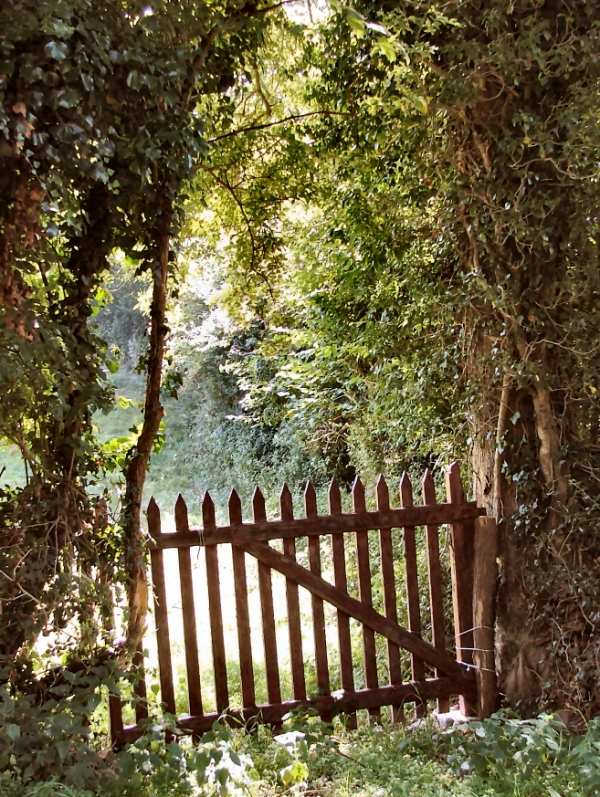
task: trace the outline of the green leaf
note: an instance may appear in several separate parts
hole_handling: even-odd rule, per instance
[[[69,52],[69,49],[67,44],[63,42],[59,42],[51,41],[45,45],[44,50],[47,56],[57,61],[61,61],[65,60]]]
[[[6,733],[9,738],[13,741],[20,737],[21,733],[20,725],[15,724],[10,724],[6,726]]]
[[[349,8],[346,11],[347,22],[352,30],[357,36],[361,37],[365,35],[366,27],[364,18],[357,12],[353,9]]]
[[[59,90],[57,97],[59,106],[65,108],[72,108],[79,104],[81,100],[81,96],[80,92],[73,88]]]
[[[132,70],[129,74],[127,78],[127,86],[137,91],[139,91],[144,84],[144,80],[142,74],[136,70]]]
[[[381,53],[387,58],[389,62],[393,63],[396,59],[397,55],[393,45],[387,38],[382,37],[377,40],[377,46]]]
[[[118,372],[119,370],[119,363],[114,360],[107,362],[107,366],[110,373],[114,374]]]

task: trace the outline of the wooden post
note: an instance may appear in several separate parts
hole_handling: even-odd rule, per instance
[[[496,677],[494,647],[495,604],[497,581],[497,566],[496,562],[497,542],[497,524],[493,517],[479,517],[475,521],[473,587],[474,661],[477,668],[478,706],[479,719],[487,718],[499,708],[499,696]]]
[[[473,578],[472,565],[473,559],[472,536],[464,523],[451,523],[451,544],[450,551],[456,652],[457,660],[466,665],[473,665],[473,613],[472,609],[473,599]],[[458,463],[454,462],[446,470],[447,503],[458,504],[464,503],[463,490]],[[476,694],[460,694],[460,712],[466,716],[477,716]]]

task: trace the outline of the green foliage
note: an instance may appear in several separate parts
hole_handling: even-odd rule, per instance
[[[255,271],[248,256],[223,259],[227,283],[220,301],[246,330],[261,330],[254,352],[229,364],[245,394],[244,405],[254,423],[274,428],[298,425],[297,443],[325,455],[329,470],[349,481],[355,468],[369,476],[380,470],[395,475],[407,466],[432,465],[456,455],[471,459],[477,501],[506,522],[500,607],[502,690],[553,707],[568,701],[591,715],[596,709],[598,615],[591,610],[598,589],[595,487],[598,476],[598,284],[598,116],[597,3],[579,0],[569,5],[525,3],[519,11],[500,1],[478,6],[432,2],[337,5],[321,26],[304,30],[304,45],[294,51],[296,73],[302,77],[304,110],[320,113],[303,119],[294,135],[306,144],[292,172],[283,150],[273,143],[273,159],[257,158],[247,183],[236,159],[226,160],[229,138],[213,141],[241,194],[260,184],[263,201],[290,185],[276,218],[278,258],[270,253],[268,269]],[[233,241],[243,235],[243,211],[220,215],[221,198],[206,199]],[[258,154],[277,139],[272,130],[248,133]],[[297,184],[304,168],[306,191]]]
[[[152,9],[138,2],[58,0],[42,3],[11,0],[0,8],[0,285],[0,389],[4,397],[0,414],[0,439],[17,446],[26,465],[26,487],[4,491],[0,498],[0,566],[5,576],[2,580],[3,631],[0,637],[0,658],[16,656],[25,643],[33,645],[40,630],[62,630],[76,617],[84,634],[75,643],[93,647],[99,642],[101,606],[107,595],[106,580],[124,581],[123,531],[110,524],[98,485],[106,471],[125,463],[123,445],[135,452],[136,437],[103,451],[93,429],[92,414],[109,410],[115,397],[107,374],[116,372],[119,364],[90,320],[107,299],[109,259],[117,247],[156,283],[158,275],[157,231],[165,217],[165,203],[180,211],[180,193],[206,150],[204,102],[212,115],[228,115],[229,100],[219,100],[243,68],[245,52],[258,50],[270,15],[236,2],[201,4],[155,4]],[[121,327],[109,310],[96,320],[133,356],[142,336],[131,324]],[[138,328],[140,319],[118,273],[112,278],[117,300]]]
[[[0,686],[0,776],[7,782],[19,783],[33,790],[33,785],[44,781],[57,781],[68,786],[91,790],[113,773],[94,748],[90,719],[102,701],[99,691],[100,684],[110,684],[116,692],[115,667],[110,664],[98,664],[87,669],[57,670],[48,674],[37,694],[11,694],[10,687]],[[65,797],[70,793],[65,788]]]
[[[585,793],[593,794],[600,786],[600,762],[598,756],[600,745],[597,721],[591,722],[584,737],[572,736],[558,717],[544,714],[532,719],[514,719],[500,714],[482,722],[472,722],[465,726],[458,725],[440,734],[450,739],[450,750],[447,759],[454,772],[459,774],[473,771],[480,776],[485,775],[505,789],[528,784],[531,789],[534,780],[543,779],[546,768],[562,772],[562,777],[579,784]]]
[[[285,717],[281,733],[275,736],[265,725],[249,730],[217,725],[197,743],[179,734],[170,717],[147,720],[144,736],[121,752],[95,759],[96,782],[68,782],[74,746],[61,764],[58,754],[53,776],[24,774],[17,762],[4,767],[0,775],[2,795],[33,797],[114,797],[118,795],[151,797],[248,794],[252,795],[293,793],[299,790],[317,790],[325,797],[399,795],[451,795],[455,797],[537,797],[541,795],[583,797],[597,793],[600,773],[598,762],[599,739],[597,723],[589,724],[582,735],[573,735],[551,714],[521,721],[501,714],[483,722],[462,723],[443,731],[423,721],[412,726],[395,728],[363,725],[351,732],[337,721],[331,727],[310,713],[298,712]],[[24,733],[36,722],[26,711],[20,715]],[[49,750],[50,739],[46,734],[42,752]],[[171,740],[165,740],[165,731],[171,731]]]

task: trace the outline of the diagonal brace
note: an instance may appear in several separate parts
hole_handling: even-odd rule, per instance
[[[388,620],[373,609],[363,604],[315,574],[304,568],[263,542],[251,540],[243,532],[238,535],[234,534],[234,543],[259,560],[288,578],[380,634],[399,646],[420,657],[431,666],[448,675],[464,680],[471,680],[470,676],[474,674],[464,665],[459,663],[446,653],[435,648],[419,636]]]

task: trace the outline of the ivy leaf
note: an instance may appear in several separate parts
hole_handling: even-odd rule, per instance
[[[58,97],[58,106],[65,108],[72,108],[79,104],[81,100],[81,94],[74,88],[59,90],[57,97]]]
[[[132,70],[129,74],[127,78],[127,86],[137,91],[139,91],[144,84],[144,80],[142,74],[136,70]]]
[[[20,737],[21,733],[20,725],[15,724],[10,724],[6,726],[6,733],[9,738],[13,741]]]
[[[68,44],[61,42],[51,41],[45,45],[44,50],[47,56],[57,61],[61,61],[65,60],[69,52]]]

